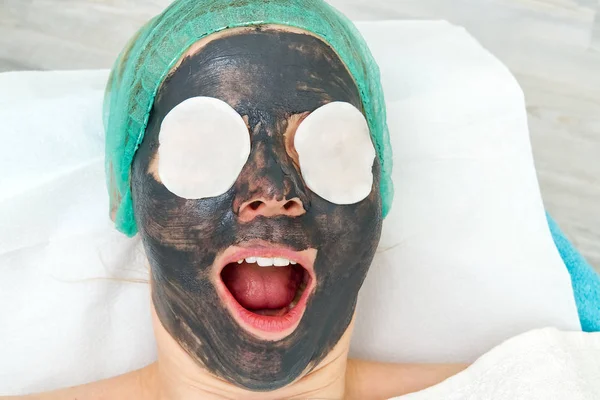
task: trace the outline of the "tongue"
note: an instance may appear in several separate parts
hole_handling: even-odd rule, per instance
[[[250,310],[271,309],[276,309],[287,307],[293,300],[299,285],[299,281],[296,277],[295,271],[291,266],[285,267],[260,267],[256,264],[249,264],[245,263],[239,264],[234,264],[230,265],[224,270],[222,275],[223,281],[236,300],[245,308]]]

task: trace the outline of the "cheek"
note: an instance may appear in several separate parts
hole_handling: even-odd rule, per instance
[[[331,271],[333,274],[356,273],[367,270],[375,253],[381,233],[382,225],[381,203],[378,188],[374,188],[374,192],[366,199],[357,205],[347,206],[332,205],[321,200],[314,204],[324,212],[317,219],[320,230],[320,254],[323,255],[324,262],[322,266],[327,272]]]
[[[136,216],[141,233],[152,238],[157,242],[169,247],[182,251],[192,252],[197,257],[202,257],[204,253],[211,252],[215,249],[219,249],[231,242],[235,232],[234,217],[231,209],[233,190],[223,195],[214,198],[201,200],[187,200],[176,197],[149,176],[147,180],[147,188],[142,199],[136,196]]]
[[[187,219],[180,214],[171,219],[171,225],[152,229],[156,226],[153,221],[146,225],[141,232],[146,253],[152,269],[152,275],[161,287],[165,285],[180,290],[187,295],[204,293],[210,278],[211,267],[219,251],[225,245],[219,241],[224,239],[223,235],[215,235],[215,228],[206,221],[204,226],[200,229],[196,226],[191,227],[187,226],[183,228],[175,225],[174,221]],[[204,234],[209,231],[213,234]]]

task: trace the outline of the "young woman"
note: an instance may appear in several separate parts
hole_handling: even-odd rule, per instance
[[[347,359],[357,296],[378,244],[382,223],[392,197],[385,109],[377,68],[359,34],[345,18],[322,1],[257,0],[223,1],[180,0],[151,22],[132,40],[115,65],[106,98],[107,171],[113,215],[119,230],[142,236],[151,271],[152,306],[158,354],[157,362],[139,371],[98,383],[30,397],[46,399],[385,399],[424,389],[466,368],[462,365],[390,365]]]

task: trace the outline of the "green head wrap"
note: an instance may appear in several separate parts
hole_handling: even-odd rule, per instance
[[[362,37],[350,20],[321,0],[178,0],[169,6],[163,13],[151,20],[133,37],[117,59],[109,79],[104,104],[104,122],[106,133],[106,172],[110,198],[111,214],[118,230],[132,237],[137,233],[130,186],[131,166],[135,152],[143,140],[150,113],[159,88],[170,71],[192,45],[206,36],[225,29],[265,24],[283,25],[302,29],[318,36],[334,49],[348,68],[358,86],[372,137],[381,165],[381,190],[384,218],[390,209],[393,196],[393,185],[391,179],[392,155],[387,126],[385,105],[378,67]]]

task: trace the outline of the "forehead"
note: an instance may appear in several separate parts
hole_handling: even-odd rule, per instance
[[[155,103],[155,111],[162,117],[178,104],[191,97],[200,96],[215,97],[228,103],[242,115],[250,115],[263,113],[287,115],[311,111],[332,101],[347,101],[362,110],[359,93],[354,80],[337,54],[328,44],[308,33],[256,28],[216,38],[201,46],[199,50],[188,52],[162,85]]]

